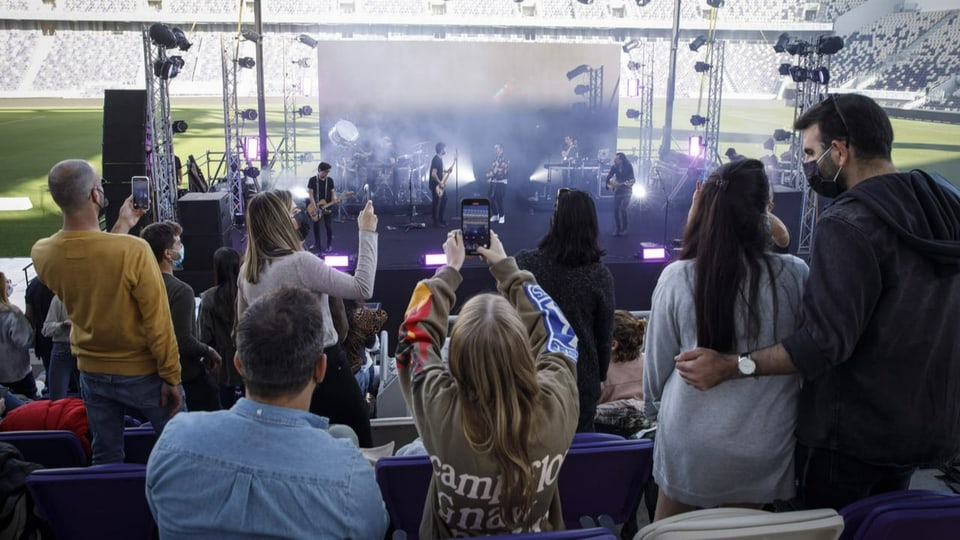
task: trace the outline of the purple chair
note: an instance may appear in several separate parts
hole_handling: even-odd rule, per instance
[[[599,523],[601,516],[619,525],[633,518],[645,485],[651,474],[653,454],[653,441],[645,439],[634,440],[611,441],[604,444],[572,446],[559,472],[559,489],[565,525],[569,529],[581,528],[581,523]]]
[[[535,533],[527,533],[500,535],[485,537],[489,540],[495,539],[530,540],[618,540],[617,536],[607,529],[600,527],[594,527],[594,528]]]
[[[38,430],[34,431],[13,431],[0,433],[0,441],[7,442],[17,447],[20,451],[25,461],[38,463],[48,468],[84,467],[89,464],[89,459],[80,441],[73,432],[66,430]]]
[[[960,530],[960,496],[951,493],[926,490],[908,490],[880,494],[863,499],[845,507],[840,513],[844,520],[844,529],[840,540],[883,539],[903,539],[907,540],[924,539],[955,538]]]
[[[47,521],[58,540],[101,538],[116,538],[153,540],[156,527],[146,499],[145,488],[146,466],[138,464],[116,463],[79,468],[40,470],[31,473],[27,480],[27,487],[35,502],[37,514]]]
[[[575,433],[571,446],[575,446],[598,443],[604,443],[612,441],[623,441],[625,438],[615,434],[595,432],[583,432],[581,433]]]
[[[147,464],[148,459],[158,437],[151,425],[129,428],[124,429],[124,445],[125,463]]]
[[[427,455],[417,455],[415,456],[402,456],[384,457],[377,461],[375,469],[376,478],[394,529],[393,539],[407,538],[413,540],[419,538],[419,530],[433,468]]]

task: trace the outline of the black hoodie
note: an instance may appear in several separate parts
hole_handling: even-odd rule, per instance
[[[941,462],[956,457],[960,448],[960,331],[960,272],[960,195],[955,187],[919,171],[871,177],[841,195],[823,211],[816,228],[799,330],[782,343],[806,380],[801,391],[797,433],[799,442],[809,447],[832,449],[866,462],[885,465],[915,465]]]

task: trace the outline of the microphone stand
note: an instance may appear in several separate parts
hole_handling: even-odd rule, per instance
[[[458,157],[459,153],[458,149],[454,149],[457,157],[454,168],[455,182],[456,204],[456,208],[459,208],[460,203],[459,190],[459,164]],[[450,219],[455,220],[460,220],[460,216],[458,212],[455,212],[455,215]]]
[[[408,232],[413,229],[425,229],[427,224],[420,222],[415,222],[414,219],[418,214],[414,200],[412,180],[413,182],[414,169],[411,169],[408,175],[408,196],[409,210],[410,210],[408,222],[402,227],[404,232]],[[419,172],[420,168],[415,169]]]

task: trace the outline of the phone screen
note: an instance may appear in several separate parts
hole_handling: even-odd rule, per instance
[[[477,247],[490,247],[490,204],[488,199],[464,199],[461,204],[461,221],[464,244],[466,253],[473,255],[477,253]]]
[[[149,179],[145,176],[135,176],[131,178],[132,187],[132,191],[134,208],[141,209],[149,209]]]

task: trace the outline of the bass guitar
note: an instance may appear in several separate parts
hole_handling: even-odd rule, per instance
[[[317,222],[321,215],[326,215],[331,213],[330,207],[351,198],[355,195],[355,191],[348,191],[328,202],[324,199],[314,202],[308,210],[308,213],[312,221]]]
[[[458,153],[457,153],[451,166],[445,170],[442,178],[438,184],[436,188],[436,192],[438,197],[442,198],[445,190],[446,184],[455,167],[458,160]]]

